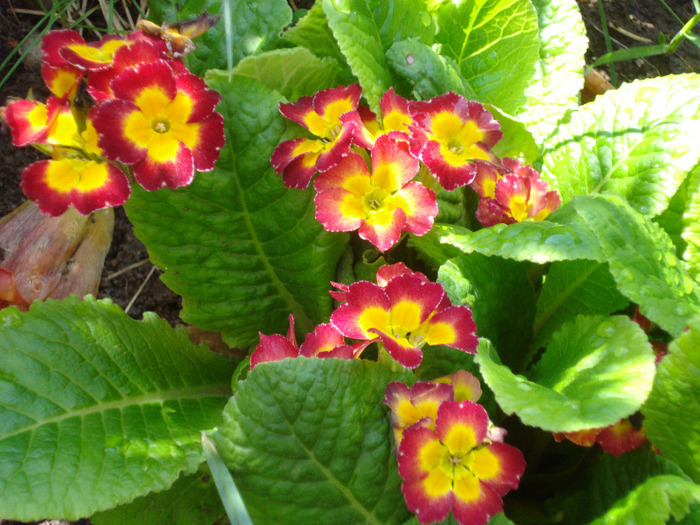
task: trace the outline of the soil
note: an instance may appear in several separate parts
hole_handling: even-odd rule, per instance
[[[123,308],[133,300],[139,288],[143,287],[128,312],[132,316],[140,319],[144,311],[152,311],[174,324],[178,323],[182,300],[160,282],[158,269],[147,279],[153,267],[147,258],[146,248],[135,237],[131,226],[122,209],[118,207],[111,250],[107,255],[99,295],[111,299]],[[614,49],[644,45],[639,39],[647,39],[646,45],[656,43],[662,33],[669,42],[683,25],[666,10],[660,0],[604,0],[603,4]],[[11,145],[10,132],[4,124],[0,123],[0,157],[2,164],[2,174],[0,178],[0,216],[4,216],[26,199],[19,186],[22,170],[31,163],[45,157],[31,148],[18,148]],[[615,64],[615,71],[618,82],[675,73],[700,72],[700,49],[686,41],[672,55],[645,58]],[[38,15],[14,12],[14,8],[37,8],[32,2],[16,0],[0,1],[0,64],[39,20]],[[39,73],[39,64],[35,57],[19,64],[4,85],[0,86],[0,104],[4,104],[8,97],[25,97],[31,88],[39,100],[45,100],[47,94]],[[591,44],[586,59],[589,64],[606,52],[600,16],[596,0],[578,0]],[[665,0],[683,22],[695,15],[691,2],[687,0]],[[290,4],[307,8],[313,1],[308,0],[290,0]],[[14,60],[0,70],[0,80],[16,64]],[[610,68],[603,66],[598,70],[610,80]],[[0,524],[9,525],[13,523],[0,519]]]

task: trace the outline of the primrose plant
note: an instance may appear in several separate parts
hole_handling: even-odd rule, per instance
[[[465,0],[324,0],[294,13],[286,0],[213,2],[201,16],[202,3],[152,1],[143,29],[89,43],[73,30],[49,31],[42,41],[48,100],[6,100],[3,114],[17,146],[33,145],[51,157],[25,168],[23,190],[48,215],[99,217],[100,209],[122,205],[166,285],[182,297],[181,319],[190,326],[174,328],[152,313],[137,321],[109,301],[89,297],[34,301],[3,288],[25,267],[37,267],[30,243],[2,244],[0,339],[0,518],[24,520],[90,517],[92,524],[263,523],[415,524],[694,523],[700,520],[699,408],[700,328],[700,77],[693,73],[636,81],[580,106],[586,38],[575,0],[519,0],[480,2]],[[12,238],[9,220],[1,220],[0,243]]]

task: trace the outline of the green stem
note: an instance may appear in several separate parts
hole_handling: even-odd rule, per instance
[[[695,25],[700,21],[700,13],[697,13],[688,21],[674,37],[667,47],[666,54],[668,55],[674,52],[687,37],[690,32]]]
[[[607,29],[607,23],[602,0],[598,0],[598,7],[602,25],[606,48],[607,53],[612,53],[612,47],[609,33]],[[618,85],[616,77],[615,68],[614,63],[610,63],[609,66],[611,81],[612,84],[617,87]]]

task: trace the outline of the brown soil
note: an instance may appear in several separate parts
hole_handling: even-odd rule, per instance
[[[106,261],[99,296],[110,298],[122,307],[127,305],[144,282],[152,268],[145,248],[135,237],[123,211],[120,207],[117,211],[113,243]],[[644,45],[639,39],[646,39],[655,44],[660,33],[664,34],[668,42],[682,26],[663,6],[660,0],[603,0],[614,49]],[[0,157],[3,169],[0,178],[0,216],[5,215],[26,199],[18,185],[23,168],[43,156],[31,148],[16,148],[10,144],[11,137],[6,126],[0,123]],[[685,41],[673,55],[641,59],[615,64],[618,82],[673,73],[700,72],[700,49]],[[144,311],[152,311],[176,324],[181,305],[180,298],[165,287],[158,277],[159,273],[157,269],[146,283],[129,311],[133,317],[140,318]],[[30,3],[17,0],[0,1],[0,64],[37,21],[38,16],[14,13],[13,7],[25,7]],[[36,62],[29,60],[18,65],[11,77],[0,89],[0,104],[4,104],[8,97],[25,97],[29,88],[33,89],[39,99],[44,100],[46,95]],[[584,19],[590,41],[590,49],[586,57],[588,64],[606,52],[597,0],[578,0]],[[682,21],[687,21],[694,13],[690,0],[665,0]],[[313,2],[307,0],[290,1],[290,5],[307,6]],[[15,63],[13,61],[0,71],[0,80]],[[601,67],[601,73],[609,75],[609,67]],[[118,277],[111,277],[117,271],[124,271]],[[0,524],[7,525],[14,523],[0,520]],[[138,267],[128,268],[142,262]]]

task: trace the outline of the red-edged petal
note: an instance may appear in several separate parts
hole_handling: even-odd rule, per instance
[[[373,185],[393,192],[401,188],[414,178],[419,168],[419,161],[408,152],[408,144],[404,142],[398,142],[385,135],[378,137],[371,151]]]
[[[420,348],[414,346],[405,338],[396,338],[384,332],[377,329],[370,329],[369,331],[378,335],[390,356],[403,366],[410,369],[418,367],[422,361],[423,354]]]
[[[478,339],[476,335],[476,327],[471,310],[466,306],[461,305],[457,306],[451,306],[440,311],[430,318],[426,324],[422,327],[428,345],[442,345],[447,346],[471,353],[475,353],[478,345]]]
[[[166,61],[160,60],[151,62],[142,63],[132,68],[127,68],[121,72],[112,80],[111,87],[116,98],[130,101],[143,111],[149,113],[154,108],[159,108],[173,100],[177,94],[176,82],[171,69]]]
[[[439,405],[443,402],[454,400],[453,387],[445,383],[435,383],[419,381],[410,387],[398,382],[388,383],[383,402],[388,406],[391,412],[390,420],[393,428],[407,428],[425,417],[433,420],[433,429]]]
[[[381,210],[372,214],[362,224],[358,230],[359,236],[373,244],[380,251],[386,251],[393,247],[398,241],[406,223],[406,214],[402,209],[397,208],[392,211]]]
[[[459,187],[470,184],[474,179],[476,175],[476,163],[472,161],[468,161],[458,164],[450,163],[445,159],[442,145],[435,141],[427,141],[421,151],[420,158],[439,182],[447,191],[451,191]]]
[[[601,430],[596,440],[601,447],[615,456],[619,456],[624,453],[635,449],[644,444],[647,440],[644,430],[637,430],[627,417],[614,424]]]
[[[127,40],[117,35],[111,34],[103,37],[100,41],[86,44],[78,42],[70,43],[63,46],[59,51],[59,55],[70,64],[91,71],[97,71],[109,68],[111,66],[114,53],[121,47],[130,44]]]
[[[479,380],[472,374],[464,370],[460,370],[452,374],[431,380],[431,382],[448,384],[452,386],[454,390],[454,401],[463,401],[467,400],[475,402],[481,397],[482,392]]]
[[[476,171],[474,180],[469,184],[481,198],[495,198],[495,189],[497,181],[502,175],[497,168],[492,163],[482,162],[476,164]]]
[[[329,283],[337,290],[330,290],[329,293],[335,300],[341,303],[345,301],[346,294],[349,289],[349,285],[332,281]]]
[[[377,336],[367,330],[375,328],[385,330],[389,328],[390,303],[389,299],[382,288],[373,283],[365,281],[359,281],[351,285],[345,295],[346,302],[340,305],[331,315],[330,321],[346,337],[364,340],[375,340]]]
[[[208,89],[204,81],[198,76],[191,74],[183,74],[175,76],[177,91],[182,94],[186,95],[191,102],[192,106],[187,122],[198,122],[208,118],[214,111],[216,106],[221,99],[221,95],[214,90]]]
[[[475,476],[501,496],[513,489],[517,489],[521,477],[524,472],[526,465],[523,455],[516,447],[500,442],[496,442],[480,448],[470,454],[470,468]]]
[[[46,160],[33,163],[23,171],[21,185],[26,195],[36,202],[42,212],[54,216],[62,214],[71,204],[81,213],[86,215],[98,209],[122,204],[129,197],[130,189],[127,179],[123,172],[111,164],[81,159],[64,158],[57,160]]]
[[[470,476],[466,476],[455,483],[454,498],[452,509],[455,518],[461,525],[484,525],[488,523],[491,517],[503,511],[503,503],[499,495],[484,483],[480,483],[476,478]]]
[[[314,202],[316,209],[315,217],[323,226],[328,231],[353,231],[359,228],[362,224],[364,220],[360,213],[362,213],[362,202],[349,192],[342,188],[329,188],[316,194],[314,198]]]
[[[271,157],[271,162],[277,174],[282,174],[284,184],[286,188],[306,189],[317,170],[316,165],[318,154],[323,147],[323,143],[319,141],[302,138],[282,142],[274,151]]]
[[[325,144],[316,161],[316,167],[318,171],[323,172],[337,165],[349,153],[352,142],[356,132],[356,124],[353,122],[349,122],[342,126],[338,135],[334,140]]]
[[[349,111],[357,109],[362,92],[361,87],[356,82],[347,86],[339,86],[335,88],[330,88],[319,92],[314,95],[312,101],[315,112],[323,118],[326,122],[332,123],[339,122],[340,116]]]
[[[405,274],[417,276],[424,282],[429,282],[428,278],[423,274],[419,272],[415,272],[409,269],[402,261],[391,265],[384,265],[377,270],[376,279],[378,285],[384,287],[395,277]]]
[[[81,35],[75,30],[66,29],[64,30],[55,30],[47,32],[42,38],[42,61],[47,65],[53,67],[63,67],[69,64],[60,54],[60,50],[64,47],[70,45],[84,45],[85,41]]]
[[[507,209],[502,206],[496,199],[486,198],[482,198],[479,202],[475,216],[480,223],[486,227],[501,223],[506,224],[512,224],[516,222],[514,218],[509,214]]]
[[[299,350],[299,355],[308,357],[312,357],[329,352],[342,345],[346,345],[343,335],[336,327],[328,323],[317,325],[313,332],[307,335]]]
[[[151,126],[147,119],[140,117],[141,113],[138,107],[130,101],[118,99],[112,99],[100,103],[94,113],[93,123],[99,135],[99,145],[108,159],[129,164],[134,164],[140,161],[147,155],[147,144],[142,140],[136,140],[134,130],[136,121],[141,123],[137,128],[140,132],[140,136],[148,136],[151,132]]]
[[[441,404],[438,410],[436,422],[436,433],[440,440],[450,451],[454,455],[464,454],[468,453],[483,442],[489,426],[489,419],[484,407],[470,401],[446,402]]]
[[[386,133],[395,131],[403,133],[407,137],[409,132],[408,125],[412,123],[412,118],[410,113],[408,100],[396,94],[392,87],[383,95],[380,104],[382,114],[383,130]]]
[[[406,334],[416,330],[425,322],[441,301],[444,291],[442,285],[424,280],[418,275],[404,273],[389,281],[384,289],[391,302],[391,323],[394,330],[400,329]]]
[[[192,154],[188,148],[182,143],[178,143],[176,153],[166,161],[151,155],[151,150],[149,147],[149,153],[139,162],[133,166],[133,170],[136,181],[148,191],[153,191],[163,187],[167,187],[173,189],[190,184],[194,177],[194,163]]]
[[[71,66],[55,67],[44,64],[41,70],[42,77],[46,85],[52,94],[60,98],[64,98],[73,99],[76,93],[80,83],[84,75],[84,71]]]
[[[10,101],[4,109],[3,113],[3,117],[10,128],[12,137],[12,144],[16,146],[24,146],[33,142],[41,142],[47,135],[50,116],[48,110],[47,105],[39,102],[22,99]]]
[[[376,115],[366,108],[367,112],[374,117],[374,121],[365,119],[359,111],[364,107],[362,106],[356,110],[350,111],[340,116],[340,120],[344,128],[347,124],[351,124],[354,128],[355,132],[353,138],[353,143],[358,146],[369,149],[373,146],[376,136],[367,126],[375,127],[371,124],[376,121]]]
[[[405,185],[393,197],[393,203],[403,209],[407,216],[405,230],[417,235],[423,235],[429,231],[432,227],[439,210],[436,196],[434,192],[427,188],[417,181],[412,181]]]
[[[318,176],[314,181],[313,187],[316,192],[320,192],[327,189],[336,188],[342,188],[359,198],[364,197],[369,189],[370,175],[365,160],[357,153],[351,152],[336,165]]]
[[[192,153],[195,166],[198,171],[209,171],[214,168],[220,155],[220,151],[225,143],[224,120],[222,115],[215,112],[208,117],[197,123],[197,139],[195,144],[188,146]]]
[[[250,362],[250,370],[259,363],[271,361],[277,361],[289,358],[296,358],[299,354],[298,349],[285,337],[279,334],[275,334],[268,336],[260,333],[260,341],[255,350],[251,355]]]

